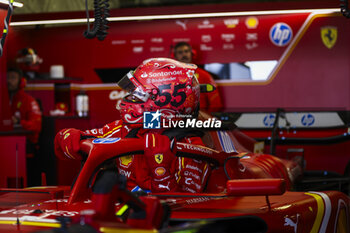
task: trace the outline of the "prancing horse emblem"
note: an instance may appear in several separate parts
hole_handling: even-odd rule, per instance
[[[321,37],[324,44],[328,49],[331,49],[335,44],[337,40],[337,28],[335,27],[330,26],[326,26],[321,28]]]
[[[163,154],[156,154],[155,156],[154,154],[155,160],[158,164],[161,164],[163,160]]]

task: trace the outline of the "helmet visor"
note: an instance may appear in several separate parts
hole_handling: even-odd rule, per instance
[[[128,92],[132,95],[141,100],[144,102],[146,102],[149,97],[149,95],[143,87],[137,80],[133,75],[133,71],[130,71],[116,84],[124,90]]]

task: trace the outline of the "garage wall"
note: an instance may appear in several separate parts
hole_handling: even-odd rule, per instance
[[[14,27],[11,34],[8,61],[12,62],[20,48],[29,47],[35,48],[44,61],[40,68],[40,72],[48,72],[51,65],[58,64],[64,65],[66,75],[70,77],[78,77],[83,79],[83,83],[88,90],[91,98],[91,111],[102,112],[107,108],[115,108],[115,100],[110,98],[111,90],[110,84],[105,89],[95,69],[128,68],[135,67],[143,60],[152,57],[171,57],[171,48],[177,41],[186,40],[192,43],[198,54],[196,64],[204,64],[214,62],[224,63],[257,60],[278,60],[278,65],[275,70],[266,81],[254,82],[218,82],[223,97],[227,111],[264,111],[273,110],[278,107],[299,110],[350,110],[349,95],[350,79],[349,64],[350,38],[349,31],[350,21],[339,14],[324,15],[296,14],[293,15],[274,15],[256,16],[258,23],[255,27],[248,28],[246,22],[249,16],[229,17],[201,19],[138,21],[111,23],[107,38],[103,41],[87,40],[82,35],[86,26],[46,27],[30,28]],[[289,42],[282,46],[277,46],[271,42],[269,33],[274,25],[282,22],[288,24],[293,32],[293,36]],[[322,42],[321,31],[325,27],[336,28],[337,38],[333,46],[329,48]],[[254,41],[248,40],[247,33],[256,34],[258,38]],[[234,5],[227,5],[226,9],[220,10],[235,11]],[[158,13],[167,12],[167,8],[158,8]],[[230,41],[228,35],[234,35],[234,39]],[[102,110],[101,102],[106,104]],[[254,43],[259,46],[254,47]]]

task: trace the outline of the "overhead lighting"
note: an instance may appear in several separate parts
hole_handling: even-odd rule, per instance
[[[18,7],[23,7],[23,3],[17,2],[13,2],[13,6]],[[4,0],[0,0],[0,3],[9,5],[9,1]]]
[[[205,13],[183,14],[161,15],[134,16],[112,17],[106,19],[112,22],[128,21],[149,20],[172,19],[198,18],[226,17],[236,16],[261,15],[287,14],[310,13],[326,14],[340,12],[340,8],[329,8],[327,9],[311,9],[289,10],[280,10],[258,11],[229,12]],[[17,22],[11,22],[9,26],[26,26],[33,25],[56,24],[73,24],[86,23],[88,19],[84,18],[78,19],[70,19],[48,20],[29,21]],[[94,22],[94,18],[89,21]]]

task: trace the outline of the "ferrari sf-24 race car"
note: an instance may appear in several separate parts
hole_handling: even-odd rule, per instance
[[[283,232],[287,233],[314,232],[342,233],[350,232],[350,201],[349,197],[339,191],[317,191],[293,192],[293,184],[302,177],[302,168],[299,161],[288,161],[266,154],[255,154],[246,149],[254,141],[236,130],[211,131],[202,136],[208,147],[176,142],[177,156],[185,156],[208,162],[213,168],[204,193],[147,193],[140,191],[133,194],[125,188],[125,178],[111,165],[116,158],[127,155],[142,156],[144,145],[143,140],[135,138],[106,138],[86,139],[81,141],[81,148],[88,156],[80,172],[72,186],[36,187],[21,189],[0,189],[0,232],[215,232]]]

